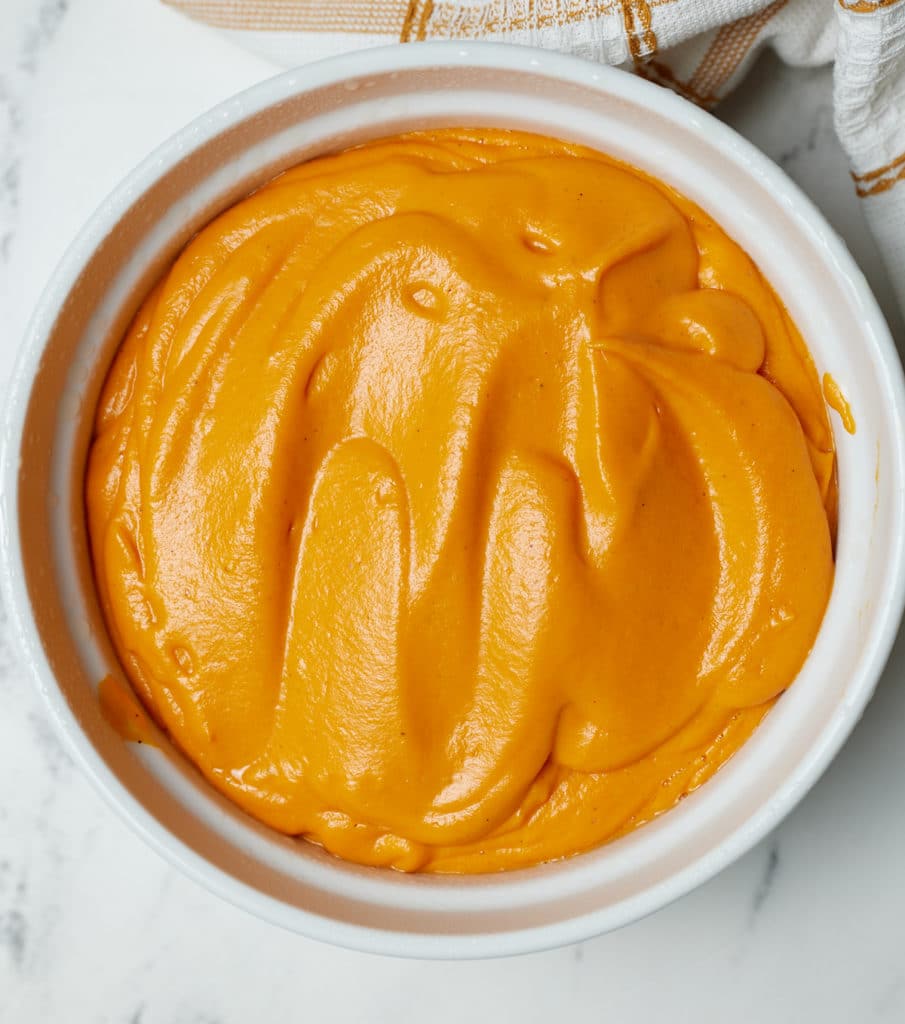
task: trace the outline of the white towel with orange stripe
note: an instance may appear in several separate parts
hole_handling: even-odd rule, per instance
[[[222,29],[242,44],[277,63],[289,66],[366,46],[434,39],[487,39],[556,49],[614,65],[623,65],[705,107],[712,107],[740,81],[761,49],[769,45],[790,64],[813,65],[834,61],[834,104],[836,128],[849,157],[856,190],[886,262],[903,311],[905,307],[905,0],[618,0],[220,0],[164,0],[191,17]]]

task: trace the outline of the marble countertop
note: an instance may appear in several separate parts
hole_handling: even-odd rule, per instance
[[[15,641],[0,614],[0,1021],[120,1024],[243,1024],[251,1020],[411,1021],[518,1020],[619,1021],[856,1022],[905,1021],[905,796],[905,644],[900,642],[865,718],[825,777],[784,824],[751,853],[692,895],[632,927],[570,948],[516,959],[456,964],[396,961],[338,950],[280,931],[229,906],[183,877],[147,849],[98,797],[58,743],[36,692],[17,660]],[[0,388],[5,384],[32,305],[66,244],[103,196],[147,151],[206,107],[275,71],[272,67],[151,0],[1,0],[0,25]],[[788,170],[843,235],[876,291],[901,345],[905,338],[881,265],[863,222],[832,126],[830,69],[790,70],[767,57],[719,113]]]

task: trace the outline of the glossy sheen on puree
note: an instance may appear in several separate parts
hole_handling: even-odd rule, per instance
[[[816,372],[791,321],[752,261],[702,211],[657,182],[590,151],[545,138],[500,131],[446,130],[398,137],[300,165],[220,215],[192,241],[144,302],[118,352],[100,401],[86,484],[90,537],[101,604],[125,672],[153,717],[209,780],[246,811],[284,833],[305,836],[348,860],[409,870],[476,872],[525,866],[590,848],[669,809],[736,751],[799,670],[815,638],[832,585],[835,478],[832,438]]]

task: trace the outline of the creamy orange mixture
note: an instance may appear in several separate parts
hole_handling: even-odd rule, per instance
[[[101,603],[126,675],[156,721],[214,785],[256,818],[356,862],[414,870],[473,872],[513,868],[575,853],[637,826],[682,799],[736,751],[798,671],[818,631],[833,577],[834,454],[820,383],[795,327],[749,257],[701,210],[655,181],[586,149],[515,132],[444,130],[394,138],[300,165],[219,216],[194,239],[144,302],[115,360],[100,402],[86,485],[90,537]]]

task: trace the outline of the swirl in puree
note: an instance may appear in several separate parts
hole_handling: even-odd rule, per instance
[[[480,872],[525,866],[576,853],[636,827],[684,798],[738,749],[799,670],[817,634],[833,581],[834,444],[816,374],[800,335],[753,262],[703,211],[655,180],[587,149],[516,131],[441,130],[396,137],[298,165],[220,215],[195,237],[144,301],[116,356],[100,401],[85,485],[89,533],[101,605],[125,674],[156,722],[214,786],[259,820],[358,863],[440,872]]]

